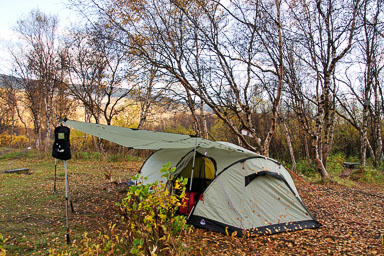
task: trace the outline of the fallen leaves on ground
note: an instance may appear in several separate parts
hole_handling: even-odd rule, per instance
[[[196,255],[384,255],[384,188],[376,188],[371,185],[361,184],[354,188],[350,188],[335,184],[317,185],[311,185],[301,182],[297,182],[297,188],[307,208],[312,214],[323,226],[318,229],[309,229],[300,231],[248,238],[232,238],[224,235],[199,229],[195,231],[192,238]],[[204,248],[202,252],[197,248]]]
[[[103,171],[107,167],[113,169],[112,175],[115,180],[124,180],[133,174],[130,170],[137,170],[141,163],[137,162],[115,163],[100,163],[93,161],[81,161],[71,162],[69,166],[71,191],[75,212],[70,214],[70,221],[72,245],[68,247],[65,243],[64,180],[62,175],[58,175],[58,194],[52,193],[53,177],[53,165],[51,159],[39,159],[35,161],[29,159],[30,164],[34,166],[32,175],[6,175],[1,177],[0,188],[0,231],[7,240],[6,247],[10,255],[46,255],[49,248],[57,248],[61,250],[68,250],[79,245],[79,240],[85,231],[94,236],[106,229],[110,223],[118,221],[119,217],[114,204],[124,196],[121,187],[111,185],[104,179]],[[193,255],[384,255],[384,188],[366,184],[349,187],[333,184],[320,184],[310,185],[296,180],[296,185],[305,204],[311,213],[324,226],[318,229],[311,229],[294,232],[247,238],[231,237],[197,228],[188,239],[193,248]],[[58,173],[64,172],[61,165]]]

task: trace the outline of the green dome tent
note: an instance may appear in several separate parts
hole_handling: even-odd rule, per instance
[[[227,142],[216,142],[185,135],[140,130],[67,120],[66,125],[87,133],[116,143],[123,146],[139,149],[149,149],[158,150],[146,160],[141,169],[141,175],[147,178],[146,183],[164,180],[160,171],[161,167],[170,161],[176,168],[174,176],[188,178],[187,190],[190,196],[194,195],[192,207],[188,211],[188,221],[198,227],[225,233],[231,233],[236,231],[240,236],[244,232],[252,234],[267,234],[321,227],[305,207],[297,191],[289,172],[278,162]]]

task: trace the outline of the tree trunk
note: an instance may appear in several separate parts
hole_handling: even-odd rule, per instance
[[[376,161],[378,163],[382,160],[383,156],[383,148],[381,132],[381,121],[379,117],[376,121],[376,126],[375,131],[376,129],[377,143],[375,155]]]
[[[38,116],[34,112],[34,118],[33,122],[34,124],[34,128],[35,144],[36,149],[41,150],[41,136],[42,138],[41,129],[41,121]]]
[[[51,100],[47,99],[45,103],[46,113],[46,130],[45,143],[44,150],[46,153],[49,148],[51,143],[51,134],[52,130],[51,125],[51,119],[52,115],[51,110]]]
[[[278,53],[279,51],[278,60],[278,67],[276,67],[277,71],[278,82],[278,86],[275,99],[274,99],[272,108],[272,112],[271,125],[268,133],[264,141],[263,150],[263,155],[267,157],[269,156],[269,150],[271,141],[273,136],[276,129],[276,125],[278,116],[278,112],[277,110],[280,100],[283,81],[283,61],[282,38],[282,26],[280,16],[281,12],[280,11],[280,4],[279,0],[275,0],[276,12],[277,12],[278,42]]]
[[[317,155],[315,159],[315,163],[317,168],[319,171],[323,180],[329,178],[329,175],[326,169],[323,164],[323,163],[320,159],[318,155]]]
[[[208,130],[206,117],[204,109],[204,102],[202,101],[200,101],[200,110],[201,120],[201,124],[202,128],[201,126],[202,136],[203,138],[208,139]]]
[[[287,127],[285,123],[283,124],[285,132],[285,133],[287,140],[287,142],[291,159],[292,165],[292,171],[295,172],[296,172],[296,163],[293,147],[291,141],[290,135]]]
[[[367,147],[369,150],[371,159],[372,159],[374,165],[378,164],[377,163],[377,161],[375,153],[369,140],[368,139],[367,137],[366,144],[367,142]]]
[[[308,135],[306,134],[304,134],[304,145],[305,149],[306,157],[307,166],[309,167],[311,165],[310,160],[311,158],[309,148]]]
[[[17,103],[16,101],[15,106],[17,115],[20,121],[23,125],[25,132],[26,135],[28,139],[28,143],[31,144],[31,137],[26,123],[23,119],[22,114],[20,112],[19,108],[17,104]]]
[[[361,154],[361,166],[364,167],[366,166],[366,158],[368,139],[367,135],[368,125],[368,108],[366,104],[364,104],[363,113],[362,127],[361,134],[361,148],[360,146]]]
[[[366,159],[367,147],[367,143],[366,130],[364,133],[364,130],[360,136],[361,145],[360,148],[360,154],[361,154],[360,158],[361,162],[361,166],[364,167],[366,166]]]
[[[144,102],[142,102],[138,126],[137,129],[141,129],[144,125],[145,121],[146,122],[149,111],[151,104],[151,95],[152,94],[148,93],[146,99],[144,99]]]
[[[315,162],[317,170],[318,170],[320,174],[322,179],[328,179],[329,177],[328,170],[327,172],[325,165],[324,167],[323,162],[320,157],[321,154],[319,148],[319,134],[312,136],[312,146],[314,150],[315,156],[314,162]]]
[[[201,132],[199,121],[197,117],[194,101],[192,98],[192,96],[189,90],[186,90],[187,97],[188,107],[190,110],[193,120],[193,124],[194,132],[200,136],[202,136],[202,130]]]

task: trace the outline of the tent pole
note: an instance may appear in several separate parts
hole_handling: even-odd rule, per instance
[[[67,161],[65,160],[64,159],[65,176],[65,196],[66,202],[65,206],[66,212],[66,239],[68,245],[70,243],[69,230],[68,210],[68,191],[68,183],[67,166]]]
[[[54,183],[53,192],[56,192],[56,179],[57,165],[57,160],[55,157],[55,168],[54,179]]]
[[[195,166],[195,162],[197,146],[197,139],[198,135],[196,134],[194,150],[192,166],[191,175],[191,179],[190,183],[189,190],[191,193],[192,188],[193,178]],[[187,211],[189,214],[190,200],[191,194],[190,192],[189,194],[188,201]]]
[[[193,178],[195,166],[196,151],[197,149],[197,139],[198,135],[196,133],[195,144],[194,149],[193,160],[192,165],[191,176],[191,180],[189,190],[190,192],[192,189]]]

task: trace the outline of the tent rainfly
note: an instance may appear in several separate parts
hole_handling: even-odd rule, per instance
[[[187,191],[187,209],[180,209],[181,213],[188,215],[188,221],[194,226],[225,233],[231,233],[236,231],[238,235],[245,234],[257,234],[261,235],[312,228],[317,228],[321,226],[314,218],[306,208],[299,195],[289,172],[277,161],[260,155],[230,143],[224,142],[217,142],[185,135],[125,128],[67,120],[65,124],[73,128],[127,147],[138,149],[149,149],[156,150],[145,162],[141,168],[141,175],[148,178],[145,182],[166,181],[161,177],[160,168],[170,161],[176,169],[173,175],[179,177],[188,178]]]

